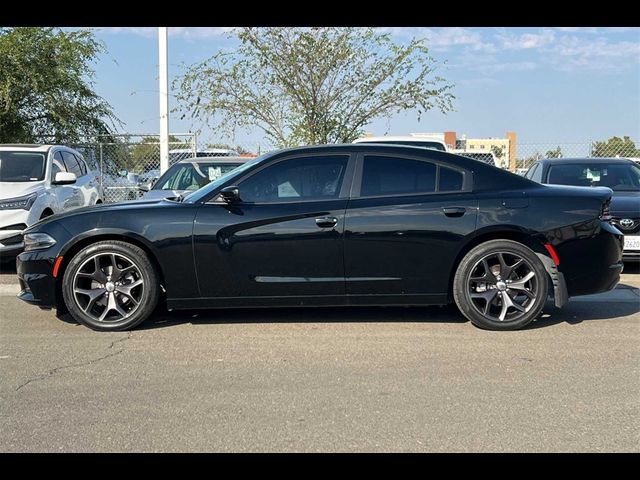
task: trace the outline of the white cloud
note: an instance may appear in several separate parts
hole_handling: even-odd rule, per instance
[[[232,30],[236,27],[169,27],[169,36],[187,38],[207,38],[219,36]],[[129,33],[148,38],[157,37],[158,27],[105,27],[98,30],[108,33],[116,34],[125,33]]]
[[[520,34],[508,32],[500,33],[496,36],[503,48],[509,50],[532,49],[536,49],[548,46],[554,42],[556,37],[555,32],[550,29],[543,29],[538,33],[528,33]]]

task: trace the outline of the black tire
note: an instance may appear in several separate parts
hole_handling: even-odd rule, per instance
[[[157,272],[144,250],[132,244],[121,241],[110,240],[96,243],[82,249],[72,258],[65,271],[62,281],[62,291],[65,304],[72,317],[80,323],[94,330],[105,331],[119,331],[132,329],[148,318],[157,306],[160,291]],[[79,293],[80,288],[95,292],[97,300],[93,301],[93,297]],[[110,309],[103,320],[99,318],[105,309]],[[108,265],[109,261],[116,262],[113,268]],[[128,294],[123,293],[118,289],[128,289]],[[94,269],[94,273],[85,273],[88,269]],[[134,286],[134,282],[141,282],[139,286]],[[100,290],[104,290],[103,294],[97,295]],[[99,270],[96,265],[103,265]],[[97,281],[96,276],[103,278]]]
[[[491,240],[477,246],[467,253],[459,265],[454,278],[453,293],[456,304],[465,317],[478,327],[490,330],[515,330],[523,328],[538,317],[544,307],[548,293],[548,275],[541,261],[531,249],[520,243],[510,240]],[[508,275],[507,280],[501,277],[502,270]],[[492,268],[499,273],[493,274]],[[505,295],[510,297],[503,301]]]

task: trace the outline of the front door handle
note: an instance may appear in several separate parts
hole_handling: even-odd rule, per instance
[[[338,219],[334,217],[320,217],[315,219],[316,225],[321,228],[330,228],[334,227],[337,223]]]
[[[443,207],[442,209],[445,215],[449,217],[459,217],[463,216],[466,211],[467,210],[463,207]]]

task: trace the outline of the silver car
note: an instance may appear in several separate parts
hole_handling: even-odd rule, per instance
[[[182,160],[174,164],[156,181],[140,185],[140,190],[147,192],[143,195],[143,199],[159,199],[184,195],[202,187],[226,174],[252,158],[248,157],[226,157],[196,157]]]

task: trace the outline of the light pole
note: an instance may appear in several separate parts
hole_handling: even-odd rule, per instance
[[[169,167],[169,125],[168,92],[168,70],[167,27],[158,27],[159,47],[159,95],[160,117],[160,173],[163,174]]]

